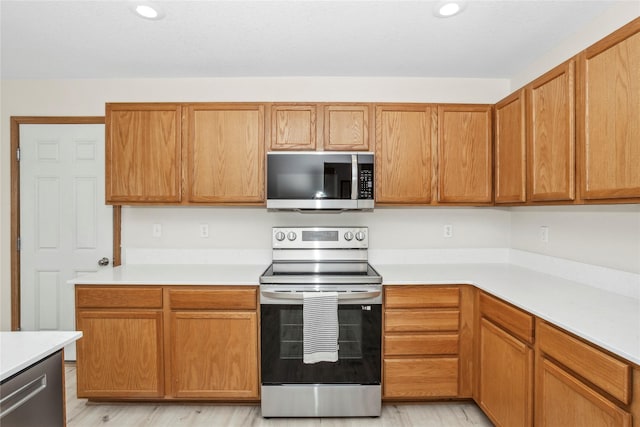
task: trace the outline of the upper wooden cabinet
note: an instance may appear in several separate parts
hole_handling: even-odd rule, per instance
[[[373,122],[371,105],[367,104],[295,104],[270,104],[270,110],[271,122],[269,150],[296,150],[357,151],[368,151],[370,147],[369,140]]]
[[[106,202],[111,204],[155,202],[170,203],[181,202],[181,108],[180,104],[106,104],[106,142],[106,166],[105,171],[106,193]]]
[[[264,202],[264,104],[231,104],[213,103],[191,104],[160,104],[106,104],[106,203],[121,204],[140,204],[145,203],[168,204],[258,204]]]
[[[271,107],[271,133],[270,150],[315,150],[317,145],[317,114],[318,106],[315,104],[273,104]]]
[[[192,104],[186,106],[186,152],[185,156],[186,194],[188,202],[201,203],[259,203],[264,201],[264,106],[260,104]]]
[[[528,172],[527,177],[528,199],[532,201],[569,201],[575,198],[575,119],[574,61],[570,60],[548,72],[527,86],[527,162]]]
[[[449,203],[492,203],[492,132],[491,105],[443,105],[438,107],[438,202]]]
[[[376,106],[376,172],[376,202],[381,203],[410,204],[427,204],[431,201],[433,146],[436,140],[436,107],[422,104],[410,105],[395,105],[389,104]]]
[[[369,105],[352,104],[354,105],[324,105],[324,150],[350,150],[369,151],[369,138],[370,126],[373,121],[371,117],[371,109]]]
[[[640,18],[639,18],[582,52],[578,57],[579,75],[578,120],[580,156],[579,161],[579,169],[581,180],[581,198],[589,200],[627,198],[640,198]]]
[[[521,203],[526,201],[526,154],[525,119],[525,91],[521,89],[495,105],[495,154],[495,203]]]

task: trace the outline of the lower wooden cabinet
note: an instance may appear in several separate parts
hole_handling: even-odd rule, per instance
[[[467,355],[466,334],[461,333],[462,325],[466,325],[466,315],[462,311],[461,296],[466,294],[457,286],[387,286],[385,291],[383,362],[383,398],[389,400],[414,400],[464,397],[467,386],[461,386],[462,377],[467,378],[468,374],[462,359],[468,359]]]
[[[583,427],[631,427],[632,419],[631,415],[571,374],[546,358],[541,358],[538,369],[537,386],[537,410],[536,415],[537,425],[552,427],[578,426]]]
[[[172,351],[172,393],[174,397],[191,398],[233,398],[254,399],[258,397],[257,344],[257,314],[253,312],[207,312],[197,311],[193,312],[180,311],[171,313],[171,339],[170,344]]]
[[[533,338],[534,322],[533,316],[481,291],[478,301],[480,314],[478,340],[478,383],[477,402],[482,409],[497,426],[531,426],[533,421],[533,384],[534,362]]]
[[[497,326],[487,319],[481,319],[480,324],[479,351],[479,395],[478,404],[497,426],[531,426],[533,401],[532,397],[533,387],[533,350],[525,344]]]
[[[77,329],[83,331],[83,337],[78,342],[77,365],[78,397],[126,400],[161,399],[253,401],[259,399],[259,377],[257,287],[223,286],[103,286],[77,285],[76,290],[76,309]]]
[[[77,342],[77,396],[83,398],[99,397],[104,398],[158,398],[164,395],[164,368],[162,352],[163,313],[158,310],[143,311],[139,310],[118,310],[109,311],[103,310],[79,310],[77,314],[77,329],[83,331],[83,337]]]
[[[632,394],[632,383],[640,379],[633,377],[631,365],[539,319],[535,328],[538,332],[536,360],[536,381],[535,410],[536,426],[626,427],[637,426],[640,420],[636,419],[633,425],[631,411],[637,419],[639,397]]]

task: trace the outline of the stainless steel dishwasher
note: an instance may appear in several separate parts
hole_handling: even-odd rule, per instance
[[[0,385],[0,426],[5,427],[53,427],[64,426],[66,417],[64,413],[63,388],[63,375],[64,369],[61,350],[46,358],[34,364],[3,381]]]

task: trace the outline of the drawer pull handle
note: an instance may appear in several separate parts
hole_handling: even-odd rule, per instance
[[[26,403],[46,388],[47,384],[46,374],[45,374],[28,383],[12,393],[4,397],[0,401],[0,420]]]

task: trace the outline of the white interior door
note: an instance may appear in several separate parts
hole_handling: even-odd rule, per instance
[[[35,124],[31,125],[20,125],[20,202],[21,290],[21,330],[75,330],[74,305],[74,287],[66,282],[82,273],[96,271],[100,268],[111,268],[111,260],[113,252],[112,207],[105,205],[104,162],[104,124]],[[65,348],[65,360],[75,360],[75,345]],[[97,261],[106,256],[110,262],[109,267],[100,267]]]

